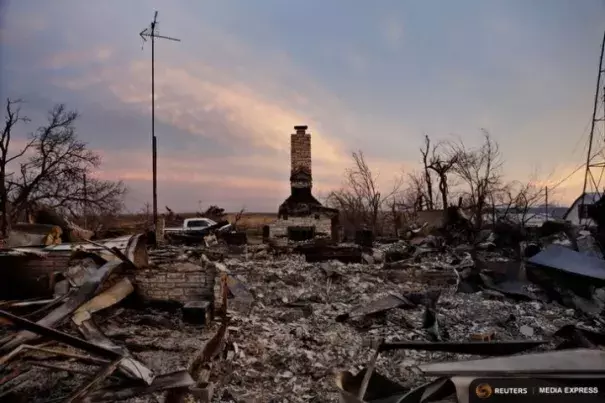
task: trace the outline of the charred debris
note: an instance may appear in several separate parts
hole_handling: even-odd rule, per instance
[[[530,231],[506,224],[476,232],[461,212],[447,211],[439,226],[418,222],[400,237],[376,239],[370,230],[358,230],[350,243],[339,242],[337,212],[313,202],[305,208],[292,197],[280,209],[281,218],[257,239],[249,239],[234,225],[206,217],[205,227],[201,221],[168,234],[137,234],[93,241],[95,235],[53,215],[52,223],[16,225],[0,256],[2,272],[0,315],[0,400],[37,402],[116,401],[147,402],[395,402],[466,401],[456,391],[468,376],[516,372],[527,374],[602,374],[605,370],[604,351],[605,267],[601,205],[593,212],[597,228],[589,230],[551,222]],[[307,177],[298,174],[295,194],[311,194],[300,189]],[[149,246],[154,235],[159,246]]]

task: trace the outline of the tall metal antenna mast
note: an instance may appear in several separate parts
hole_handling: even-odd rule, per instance
[[[180,39],[159,35],[159,22],[157,21],[158,11],[155,11],[154,18],[149,27],[140,32],[140,36],[143,41],[143,45],[147,41],[147,37],[151,38],[151,47],[152,83],[152,164],[153,186],[153,215],[154,229],[157,235],[158,225],[157,191],[157,142],[155,134],[155,70],[154,66],[155,62],[155,38],[180,42]]]
[[[592,117],[586,164],[586,168],[582,196],[588,191],[596,193],[600,196],[602,195],[601,187],[601,180],[605,171],[605,130],[600,130],[605,128],[605,124],[601,129],[598,123],[605,123],[605,62],[604,58],[605,44],[605,33],[604,31],[600,54],[599,65]]]

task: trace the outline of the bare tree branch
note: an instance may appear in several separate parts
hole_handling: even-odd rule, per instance
[[[429,155],[431,143],[429,136],[425,134],[425,138],[424,149],[420,149],[420,153],[421,152],[424,171],[424,183],[426,187],[426,194],[427,210],[433,210],[434,208],[433,185],[430,168]],[[434,154],[435,149],[432,153]]]
[[[21,100],[11,100],[9,97],[6,102],[5,122],[0,139],[0,211],[1,213],[0,234],[4,239],[8,234],[9,228],[8,205],[9,207],[8,196],[11,187],[7,183],[7,178],[10,174],[7,171],[7,165],[12,161],[24,155],[28,149],[33,143],[33,139],[29,142],[19,151],[14,155],[9,157],[9,151],[12,138],[12,132],[16,125],[20,123],[26,123],[31,120],[27,117],[21,115]]]
[[[457,163],[459,159],[459,154],[455,152],[453,153],[443,149],[445,144],[439,143],[433,146],[432,151],[428,167],[426,164],[426,159],[423,154],[425,165],[425,169],[429,169],[435,172],[439,180],[438,185],[442,200],[442,208],[447,210],[448,204],[449,188],[448,179],[448,175]]]
[[[396,177],[391,190],[386,194],[381,193],[377,184],[378,175],[373,174],[366,161],[362,151],[352,152],[354,167],[345,171],[345,182],[343,187],[339,190],[331,192],[327,198],[328,204],[340,210],[342,219],[356,227],[366,226],[376,232],[380,232],[379,218],[387,202],[391,200],[399,191],[403,182],[401,176]]]
[[[18,113],[8,114],[0,151],[4,158],[0,160],[0,172],[4,172],[2,183],[6,196],[12,207],[8,221],[13,221],[21,214],[43,206],[76,218],[82,215],[85,209],[87,214],[100,215],[121,211],[126,188],[122,182],[106,181],[94,177],[94,172],[101,164],[100,156],[87,148],[86,144],[77,138],[74,123],[78,117],[78,112],[65,109],[65,105],[59,103],[49,111],[47,123],[31,134],[29,141],[24,148],[9,159],[6,157],[10,140],[10,122],[19,117]],[[8,162],[20,160],[17,172],[6,173]],[[32,152],[31,156],[23,159],[26,151]],[[11,111],[9,103],[6,111]]]
[[[468,207],[471,209],[476,227],[481,228],[483,221],[483,216],[486,206],[491,194],[499,189],[501,182],[501,173],[502,161],[497,142],[494,141],[486,130],[483,130],[484,142],[480,147],[469,149],[464,145],[462,141],[450,144],[451,154],[457,156],[456,161],[452,168],[453,170],[464,183],[467,187],[465,193]]]

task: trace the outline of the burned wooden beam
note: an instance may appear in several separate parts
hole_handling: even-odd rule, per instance
[[[73,393],[67,400],[66,398],[66,403],[72,403],[79,402],[95,388],[99,384],[114,372],[121,362],[123,358],[120,358],[115,360],[106,366],[100,371],[96,374],[94,378],[92,379],[81,388]]]
[[[83,361],[89,361],[96,364],[105,364],[109,361],[106,360],[74,353],[57,349],[53,349],[37,346],[33,346],[25,344],[22,344],[11,352],[0,359],[0,367],[4,365],[13,358],[20,354],[22,352],[26,350],[31,350],[51,354],[63,356],[76,359]]]
[[[78,338],[57,330],[49,328],[10,313],[0,310],[0,317],[8,320],[18,327],[22,328],[36,335],[46,337],[51,339],[71,346],[75,348],[81,349],[108,359],[112,360],[123,357],[120,353],[88,342],[88,341]]]

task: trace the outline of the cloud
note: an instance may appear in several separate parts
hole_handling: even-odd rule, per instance
[[[210,188],[225,188],[233,189],[242,201],[270,194],[275,203],[282,201],[289,194],[289,182],[290,166],[288,157],[269,160],[263,155],[251,155],[243,157],[215,157],[209,156],[201,158],[194,150],[187,153],[161,153],[158,159],[158,182],[183,185],[183,189],[189,189],[201,195]],[[110,152],[99,150],[103,160],[102,168],[95,174],[100,179],[113,180],[120,179],[126,181],[150,182],[152,178],[149,152],[141,151],[114,151]],[[314,188],[316,193],[326,193],[342,185],[344,169],[334,171],[331,166],[313,164]],[[378,186],[385,192],[390,191],[394,178],[402,174],[404,165],[368,158],[367,161],[377,179]]]
[[[400,48],[403,44],[405,31],[404,30],[403,19],[395,15],[393,15],[385,18],[382,22],[380,28],[380,32],[383,39],[388,48],[392,50],[396,50]]]
[[[56,52],[49,56],[42,62],[42,66],[51,69],[57,69],[57,70],[76,66],[92,62],[104,62],[112,57],[114,50],[110,47],[106,45],[100,45],[88,50],[66,51]]]

